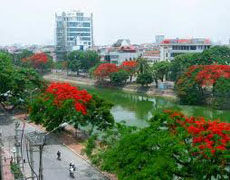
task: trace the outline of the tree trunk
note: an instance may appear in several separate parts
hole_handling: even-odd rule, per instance
[[[156,88],[158,88],[158,81],[159,80],[155,79]]]

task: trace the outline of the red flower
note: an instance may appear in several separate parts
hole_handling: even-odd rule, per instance
[[[115,72],[118,72],[119,69],[118,68],[115,64],[109,63],[106,63],[99,65],[95,71],[94,70],[94,75],[99,78],[103,78],[111,76],[109,75]]]
[[[69,85],[71,84],[65,83],[51,83],[48,88],[47,87],[46,93],[54,95],[54,104],[58,106],[62,104],[65,100],[73,100],[74,106],[76,110],[77,111],[83,113],[81,114],[86,114],[87,112],[85,104],[90,101],[92,97],[86,90],[80,90],[76,87]]]
[[[37,68],[42,64],[46,64],[48,62],[48,58],[46,54],[44,53],[37,53],[30,57],[22,59],[23,62],[29,62],[36,68]]]

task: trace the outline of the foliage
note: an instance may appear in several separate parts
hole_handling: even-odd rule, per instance
[[[137,81],[137,83],[142,85],[143,87],[144,85],[149,86],[147,85],[153,82],[153,77],[151,73],[142,73],[144,74],[139,74],[137,77],[136,83]]]
[[[94,78],[94,72],[98,67],[101,63],[102,64],[104,63],[100,62],[98,63],[94,66],[89,69],[89,76],[92,78]]]
[[[167,78],[171,65],[171,63],[166,61],[160,61],[162,62],[158,62],[154,63],[152,69],[153,67],[153,72],[154,70],[157,75],[158,79],[160,79],[163,83],[164,77]]]
[[[23,174],[22,173],[19,165],[15,163],[12,163],[10,167],[11,167],[11,170],[14,175],[14,177],[16,180],[19,179],[23,178]]]
[[[132,82],[132,78],[134,74],[135,73],[136,73],[138,65],[139,64],[135,61],[124,61],[120,66],[119,68],[127,72],[128,73],[129,73],[130,78],[130,82]]]
[[[14,61],[13,62],[14,64],[18,66],[23,66],[23,67],[27,66],[22,62],[22,59],[24,59],[32,56],[33,54],[33,52],[29,50],[25,49],[24,48],[21,52],[13,54]]]
[[[69,69],[74,72],[77,72],[77,75],[79,75],[79,72],[81,68],[81,64],[82,65],[80,60],[74,60],[72,61],[68,61],[68,69]]]
[[[95,96],[91,96],[86,90],[80,90],[76,87],[72,86],[67,83],[51,83],[48,87],[45,92],[41,93],[35,100],[31,107],[30,116],[35,123],[44,125],[48,129],[46,130],[51,130],[59,126],[61,123],[66,122],[73,125],[77,128],[79,125],[83,126],[88,125],[92,125],[91,131],[93,131],[95,126],[97,127],[97,130],[102,130],[112,126],[114,122],[113,117],[110,112],[112,105],[99,98]]]
[[[213,178],[218,179],[229,179],[229,167],[230,137],[230,124],[222,122],[218,120],[212,121],[206,120],[202,117],[188,117],[179,112],[168,110],[163,113],[157,113],[149,122],[149,127],[126,133],[121,136],[110,144],[109,147],[106,143],[104,147],[101,143],[102,149],[95,151],[92,157],[103,170],[106,170],[117,174],[120,180],[133,179],[131,180],[148,179],[170,179],[209,179]]]
[[[205,103],[204,95],[201,85],[197,83],[195,79],[196,78],[196,74],[200,70],[195,67],[197,66],[191,66],[186,73],[182,76],[180,78],[176,83],[175,89],[176,89],[177,96],[179,97],[181,103],[184,104],[190,104],[192,105],[197,104],[201,104]]]
[[[126,83],[126,82],[129,77],[129,76],[128,72],[127,72],[123,70],[119,70],[118,72],[113,72],[115,73],[110,74],[110,80],[112,84],[116,85],[120,85]]]
[[[94,72],[94,76],[99,80],[101,81],[104,80],[104,79],[109,77],[112,73],[117,72],[118,72],[119,69],[118,68],[115,64],[109,63],[103,63],[105,64],[100,64],[96,69]]]
[[[228,79],[221,77],[216,82],[213,88],[213,99],[214,97],[213,103],[214,107],[220,109],[229,109],[230,105],[230,81],[229,77]]]
[[[68,59],[70,62],[68,67],[72,70],[79,73],[79,70],[82,69],[86,71],[87,71],[92,67],[93,67],[100,62],[100,57],[96,51],[83,51],[77,50],[79,51],[72,51],[72,52],[68,54]]]
[[[214,64],[229,65],[230,63],[230,48],[227,46],[214,46],[209,49],[204,50],[201,54],[201,57],[199,59],[199,64],[204,65]]]
[[[186,53],[188,54],[183,54],[176,56],[174,60],[171,63],[171,70],[170,79],[174,80],[174,81],[178,80],[178,79],[187,69],[189,67],[193,65],[197,65],[199,61],[198,61],[200,54],[198,53]]]
[[[172,71],[171,75],[171,79],[176,80],[185,72],[188,67],[195,65],[209,65],[213,64],[228,65],[230,64],[230,48],[226,46],[214,46],[210,48],[205,50],[201,53],[184,54],[176,56],[172,63],[171,71]]]
[[[62,70],[66,69],[67,65],[67,61],[59,61],[54,63],[54,68],[57,69]]]
[[[82,68],[86,70],[87,71],[92,67],[93,67],[100,62],[100,58],[99,54],[95,51],[88,51],[90,50],[86,51],[85,50],[84,59],[82,63]]]
[[[215,91],[217,92],[215,89],[216,82],[221,78],[229,79],[230,77],[230,66],[228,65],[200,65],[196,66],[191,66],[177,82],[176,84],[176,88],[177,94],[183,104],[199,104],[206,103],[205,98],[212,96],[212,95]],[[226,86],[223,80],[221,86]],[[230,95],[226,94],[225,98],[229,96]]]
[[[25,66],[27,66],[31,67],[30,66],[34,68],[43,71],[41,72],[50,70],[52,66],[52,62],[51,57],[47,57],[49,56],[45,53],[37,53],[29,57],[25,58],[24,57],[21,61],[27,65]]]
[[[87,123],[87,125],[91,125],[91,128],[89,133],[92,134],[96,126],[96,130],[99,131],[105,130],[109,128],[113,127],[114,123],[114,118],[111,113],[110,111],[113,105],[113,104],[107,102],[103,99],[95,95],[93,95],[91,100],[87,105],[87,113],[84,118]]]
[[[30,93],[35,89],[38,88],[38,89],[42,88],[44,84],[42,80],[36,72],[35,70],[26,68],[16,67],[11,63],[11,60],[9,56],[5,54],[0,54],[0,102],[3,107],[7,110],[11,110],[17,107],[24,107],[26,106],[28,102],[30,97]]]
[[[137,72],[140,74],[148,73],[152,71],[151,70],[147,60],[143,58],[138,58],[137,61],[138,65],[137,68]]]

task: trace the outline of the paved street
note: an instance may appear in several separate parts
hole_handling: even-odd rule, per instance
[[[69,149],[62,145],[63,144],[57,140],[53,135],[49,135],[48,139],[47,144],[44,148],[43,158],[44,172],[44,180],[66,180],[73,179],[69,175],[68,167],[70,162],[73,162],[76,166],[75,179],[84,180],[102,180],[106,179],[101,173],[91,166],[84,160],[75,154]],[[0,128],[2,132],[3,136],[4,148],[10,150],[14,145],[14,121],[10,119],[10,117],[0,112]],[[38,163],[39,155],[37,150],[34,154],[34,162],[35,170],[38,175]],[[26,124],[25,133],[27,133],[37,130],[33,126]],[[56,158],[56,153],[58,150],[62,153],[62,158],[60,162]],[[25,170],[27,177],[30,176],[30,168],[26,162]],[[26,147],[23,148],[24,159],[26,159]]]

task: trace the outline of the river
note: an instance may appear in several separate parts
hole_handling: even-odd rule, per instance
[[[139,93],[134,93],[126,92],[119,90],[112,89],[98,88],[91,86],[80,85],[80,87],[85,89],[92,94],[95,94],[104,99],[114,104],[114,105],[111,111],[114,117],[116,122],[125,121],[128,125],[132,125],[140,127],[143,127],[147,125],[146,120],[152,117],[153,112],[163,109],[175,109],[180,111],[190,116],[203,116],[210,119],[215,119],[219,118],[222,120],[230,122],[230,110],[226,110],[222,111],[213,109],[209,107],[201,106],[187,106],[178,104],[175,99],[162,97],[149,97],[143,94]]]

